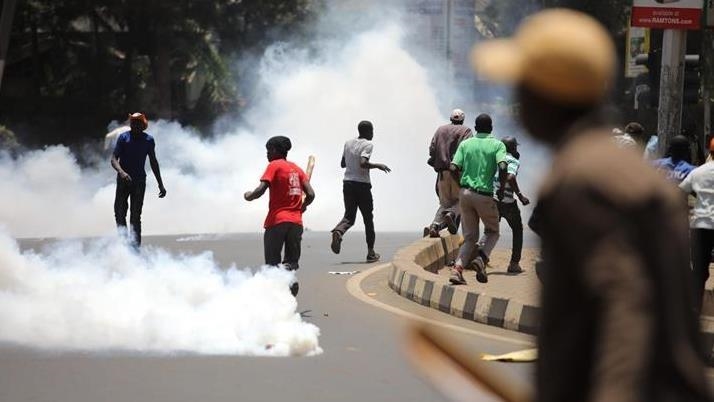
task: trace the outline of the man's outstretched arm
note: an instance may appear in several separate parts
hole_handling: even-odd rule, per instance
[[[387,165],[379,163],[371,163],[368,158],[364,157],[361,157],[361,161],[360,166],[365,169],[378,169],[383,171],[387,173],[391,172],[391,170]]]
[[[247,191],[249,192],[244,193],[244,199],[247,201],[251,201],[260,198],[266,191],[269,187],[269,183],[265,181],[261,181],[259,185],[252,191]],[[314,197],[314,192],[313,195]]]

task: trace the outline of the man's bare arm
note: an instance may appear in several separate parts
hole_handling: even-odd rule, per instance
[[[305,198],[303,202],[303,208],[302,206],[303,213],[307,207],[308,206],[314,201],[315,195],[315,194],[314,190],[311,185],[308,181],[304,181],[302,187],[303,187],[303,191],[305,194]]]
[[[497,197],[499,200],[503,199],[505,189],[505,185],[507,180],[507,162],[498,162],[498,166],[499,188],[497,192]]]
[[[132,180],[131,176],[122,169],[119,161],[114,154],[113,156],[112,154],[111,161],[111,165],[117,172],[121,179],[125,180],[126,181],[130,181]]]
[[[528,205],[530,204],[530,200],[522,194],[521,193],[517,180],[516,175],[512,174],[508,174],[507,177],[507,182],[510,186],[523,205]]]
[[[154,153],[150,151],[149,156],[150,165],[153,173],[157,181],[159,189],[159,198],[163,198],[166,194],[166,190],[163,183],[160,171],[159,163]]]
[[[384,164],[378,163],[374,163],[370,162],[368,158],[364,157],[361,157],[361,161],[360,166],[365,169],[378,169],[383,171],[387,173],[391,172],[390,168]]]
[[[259,185],[252,191],[249,191],[244,194],[244,199],[247,201],[251,201],[261,197],[266,191],[269,187],[269,183],[265,181],[261,181]]]

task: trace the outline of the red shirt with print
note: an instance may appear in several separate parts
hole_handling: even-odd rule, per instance
[[[309,180],[304,171],[295,164],[284,159],[278,159],[269,163],[260,181],[267,182],[270,190],[269,201],[269,210],[264,224],[264,228],[269,228],[278,224],[288,222],[302,225],[302,206],[303,194],[302,185]]]

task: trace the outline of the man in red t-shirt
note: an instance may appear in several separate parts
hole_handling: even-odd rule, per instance
[[[291,147],[290,139],[283,136],[277,136],[269,139],[266,144],[267,156],[269,163],[256,189],[245,193],[244,197],[247,201],[251,201],[262,196],[268,188],[270,189],[269,210],[264,225],[264,252],[266,265],[277,266],[282,263],[284,268],[290,270],[296,270],[300,267],[298,263],[301,251],[301,240],[303,231],[302,220],[302,214],[315,197],[314,191],[305,172],[295,164],[286,160],[287,154]],[[292,294],[296,297],[298,290],[298,284],[296,280],[290,287]],[[284,259],[280,256],[284,247]],[[306,197],[303,201],[303,191]]]

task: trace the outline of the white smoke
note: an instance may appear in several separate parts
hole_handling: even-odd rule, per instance
[[[180,353],[264,355],[274,356],[309,355],[322,353],[318,344],[319,328],[303,321],[296,311],[297,305],[288,288],[294,277],[293,273],[277,268],[262,268],[255,272],[230,267],[225,270],[220,269],[209,252],[196,255],[172,256],[162,250],[146,248],[138,255],[115,237],[85,242],[70,240],[57,243],[40,253],[20,251],[17,244],[9,235],[0,231],[0,341],[39,349],[91,351],[131,351],[161,354]]]
[[[149,168],[143,218],[145,234],[259,231],[268,205],[266,199],[247,204],[241,195],[256,186],[266,165],[264,143],[271,135],[288,135],[294,143],[288,158],[303,166],[311,154],[318,158],[312,182],[318,197],[304,218],[310,229],[329,230],[340,220],[342,214],[340,158],[344,141],[357,135],[356,126],[361,119],[372,120],[375,126],[375,150],[373,160],[386,163],[394,170],[388,177],[381,172],[373,172],[377,230],[409,230],[428,220],[436,204],[432,183],[433,173],[426,164],[428,143],[435,128],[446,120],[439,111],[425,71],[401,46],[402,33],[397,27],[390,27],[361,34],[343,44],[339,51],[323,56],[322,62],[315,64],[295,52],[276,46],[267,51],[260,74],[265,90],[261,101],[248,113],[247,126],[206,139],[176,123],[152,122],[148,131],[156,138],[157,152],[168,196],[160,200],[156,197],[157,189]],[[15,237],[102,235],[113,232],[114,173],[108,162],[98,170],[82,169],[67,148],[56,146],[22,155],[18,158],[0,157],[0,203],[0,219]]]
[[[267,163],[264,144],[272,135],[288,135],[294,144],[288,159],[304,166],[309,155],[316,155],[317,161],[312,182],[318,196],[304,218],[305,227],[315,230],[330,230],[343,216],[341,191],[343,170],[338,167],[344,142],[357,135],[356,126],[361,119],[372,120],[375,129],[373,161],[385,163],[394,170],[388,175],[374,169],[372,176],[377,231],[417,231],[431,220],[438,204],[434,189],[435,174],[426,164],[429,142],[437,126],[447,123],[449,111],[458,105],[437,98],[435,87],[448,87],[448,82],[441,82],[405,50],[404,33],[399,26],[389,23],[343,39],[328,40],[319,54],[278,44],[267,49],[260,64],[261,95],[246,113],[241,124],[207,139],[175,122],[152,121],[147,131],[156,138],[157,153],[168,194],[165,199],[157,199],[158,190],[149,166],[143,216],[143,234],[250,232],[261,230],[267,208],[267,197],[250,203],[243,200],[243,193],[255,187]],[[115,187],[115,174],[106,154],[98,168],[81,168],[69,150],[61,145],[12,157],[0,154],[0,220],[14,237],[58,237],[107,235],[114,231],[113,202]],[[542,151],[529,148],[520,152],[524,155],[522,187],[531,194],[542,168]],[[499,132],[499,126],[505,123],[495,118],[496,136],[513,135],[513,132]],[[478,113],[490,111],[466,109],[469,124]],[[519,135],[519,140],[528,146],[528,140]]]

